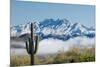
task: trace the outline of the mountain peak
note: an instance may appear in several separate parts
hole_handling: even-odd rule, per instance
[[[55,19],[57,20],[51,19],[46,19],[42,21],[37,23],[38,22],[33,22],[34,26],[33,29],[34,27],[34,34],[38,35],[39,36],[43,39],[48,38],[55,38],[63,40],[67,40],[74,37],[81,36],[85,36],[91,38],[89,37],[94,37],[95,35],[95,29],[92,29],[92,30],[87,27],[84,27],[86,26],[79,24],[81,23],[73,23],[73,24],[68,21],[70,20],[64,19]],[[11,27],[11,36],[20,36],[26,34],[30,34],[30,23],[26,23],[28,24],[20,25],[19,25]]]

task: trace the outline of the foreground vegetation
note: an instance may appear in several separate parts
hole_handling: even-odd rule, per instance
[[[69,51],[65,52],[63,50],[58,52],[58,54],[51,55],[39,56],[35,56],[35,63],[36,65],[43,64],[52,64],[65,63],[69,63],[84,62],[88,62],[92,61],[90,62],[95,61],[95,48],[94,47],[90,48],[86,48],[82,49],[74,47],[75,48],[71,48]],[[11,60],[10,62],[11,66],[20,66],[27,65],[25,66],[30,65],[29,62],[30,64],[30,59],[28,55],[11,55],[10,61]]]

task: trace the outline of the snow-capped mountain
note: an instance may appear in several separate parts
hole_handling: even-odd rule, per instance
[[[80,36],[82,37],[83,36],[87,36],[85,37],[91,38],[95,37],[95,29],[93,28],[89,28],[85,26],[80,24],[81,23],[70,23],[68,20],[64,19],[56,19],[58,20],[50,19],[44,19],[46,20],[36,23],[38,22],[34,22],[34,34],[35,34],[41,37],[42,39],[51,38],[63,40],[68,40],[68,39]],[[30,34],[30,23],[26,23],[28,24],[21,25],[13,26],[9,29],[11,29],[11,37],[19,37],[25,35]]]

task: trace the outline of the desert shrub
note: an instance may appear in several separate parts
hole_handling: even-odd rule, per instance
[[[57,55],[54,59],[55,60],[54,63],[69,63],[78,62],[79,61],[80,51],[78,48],[72,48],[74,49],[71,48],[70,50],[66,52],[62,52]]]
[[[66,52],[62,51],[58,52],[58,54],[49,55],[41,56],[35,56],[35,63],[36,65],[45,64],[56,64],[60,63],[58,64],[63,63],[69,63],[82,62],[86,62],[95,61],[95,48],[94,47],[92,48],[84,48],[82,49],[74,47],[75,48],[72,48],[68,51]],[[30,65],[30,59],[29,55],[19,55],[21,56],[15,55],[11,55],[10,62],[12,67],[13,66],[17,66]]]
[[[54,59],[54,62],[52,62],[56,64],[59,63],[69,63],[80,62],[84,62],[95,61],[95,48],[94,47],[92,48],[86,48],[82,49],[74,47],[75,48],[71,48],[69,51],[58,54],[57,55]]]
[[[13,55],[12,57],[11,55],[10,62],[11,66],[18,66],[29,65],[30,62],[29,59],[30,61],[29,56],[25,56],[27,55],[23,56]]]
[[[95,48],[86,49],[88,48],[84,49],[85,50],[81,53],[80,57],[80,61],[84,62],[95,61]]]
[[[62,54],[57,54],[55,58],[54,59],[53,63],[55,64],[60,63],[65,63],[66,62],[66,58],[65,54],[61,53]]]

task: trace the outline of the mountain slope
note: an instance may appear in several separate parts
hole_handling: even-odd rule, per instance
[[[56,19],[58,20],[50,19],[44,19],[46,20],[36,23],[38,22],[34,22],[34,34],[38,35],[39,36],[43,39],[51,38],[63,40],[68,40],[68,39],[80,36],[85,36],[89,38],[91,38],[95,37],[95,29],[94,28],[90,28],[86,27],[85,26],[80,24],[81,23],[70,23],[68,20],[64,19]],[[22,37],[23,35],[23,37],[28,34],[30,34],[30,23],[26,23],[28,24],[20,25],[19,25],[11,27],[11,37]]]

